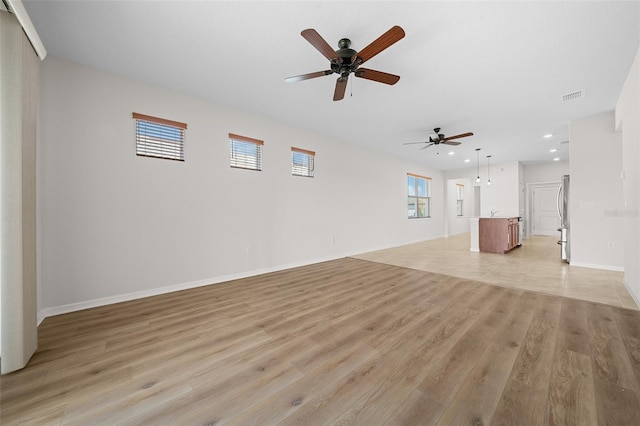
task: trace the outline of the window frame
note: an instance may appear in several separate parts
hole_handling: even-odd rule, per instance
[[[291,172],[292,176],[307,177],[314,178],[315,161],[315,157],[316,153],[313,151],[303,149],[294,147],[291,147]],[[307,156],[307,163],[306,168],[304,165],[296,166],[295,161],[296,154],[302,154]],[[296,167],[298,167],[298,170],[303,170],[297,172]],[[306,173],[303,172],[306,170]]]
[[[456,205],[457,217],[461,217],[464,216],[464,184],[461,184],[457,183],[456,186]]]
[[[229,153],[230,167],[232,168],[256,171],[263,171],[263,151],[264,141],[232,133],[228,133],[229,143]],[[251,165],[245,162],[236,161],[234,165],[234,154],[238,155],[238,151],[234,149],[234,142],[236,142],[255,145],[256,151],[255,160],[256,166],[251,168]],[[242,153],[248,156],[252,156],[250,154]]]
[[[132,117],[134,121],[135,144],[136,156],[142,157],[171,160],[185,162],[186,140],[186,134],[187,124],[185,123],[133,112]],[[139,124],[142,122],[149,123],[154,126],[162,126],[166,131],[179,130],[179,140],[169,139],[163,139],[163,138],[139,132]],[[155,143],[156,147],[149,147],[150,143]],[[179,149],[172,149],[170,145],[173,145]],[[179,155],[171,154],[172,151],[177,152]],[[156,135],[158,130],[162,131],[162,129],[156,129]],[[156,154],[149,154],[150,151]]]
[[[407,178],[406,182],[407,186],[407,215],[408,219],[416,219],[431,218],[431,177],[419,175],[411,173],[407,173]],[[419,180],[425,180],[425,196],[419,195],[419,188],[418,184]],[[409,182],[410,177],[414,182],[413,189],[414,187],[414,194],[411,194]],[[423,203],[425,214],[420,216],[421,200]],[[414,206],[415,215],[410,215],[412,205]],[[414,203],[412,204],[411,199],[415,199]]]

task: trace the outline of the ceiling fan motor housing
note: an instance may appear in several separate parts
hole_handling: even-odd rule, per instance
[[[441,129],[442,128],[434,128],[434,133],[429,135],[429,141],[437,145],[445,139],[445,135],[439,133]]]
[[[355,72],[358,67],[357,61],[353,60],[356,56],[358,52],[350,48],[351,42],[348,38],[344,38],[338,41],[338,45],[339,49],[335,52],[337,56],[342,59],[342,63],[332,62],[331,67],[333,72],[339,74],[344,77],[348,76],[351,72]]]
[[[444,135],[442,134],[430,134],[429,137],[429,141],[435,144],[438,144],[443,141],[444,137]]]

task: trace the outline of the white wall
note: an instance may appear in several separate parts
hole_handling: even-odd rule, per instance
[[[535,183],[560,182],[563,175],[569,174],[570,171],[569,166],[569,161],[561,161],[557,162],[551,162],[539,164],[525,165],[524,170],[524,181],[526,184]]]
[[[102,72],[49,56],[44,62],[41,73],[39,194],[40,198],[40,245],[41,308],[48,314],[200,284],[437,237],[444,236],[444,183],[440,172],[248,114]],[[135,156],[132,111],[187,123],[186,163]],[[265,140],[263,172],[231,169],[228,163],[228,132]],[[406,172],[432,176],[432,219],[406,219]],[[292,177],[290,173],[290,146],[317,151],[315,178]]]
[[[640,50],[639,50],[625,82],[616,106],[615,115],[616,130],[621,133],[622,141],[622,166],[625,176],[622,182],[624,207],[622,220],[624,224],[624,279],[625,285],[640,307],[640,220],[639,216],[640,208],[640,151],[639,147],[640,135]]]
[[[624,266],[624,233],[623,218],[615,213],[623,211],[622,183],[620,177],[622,166],[622,135],[614,133],[614,116],[613,111],[570,122],[570,192],[569,203],[571,258],[571,265],[618,270],[622,270]]]
[[[511,162],[491,165],[490,178],[491,176],[492,186],[486,186],[487,178],[487,167],[485,158],[484,167],[480,167],[480,176],[482,180],[480,187],[481,211],[481,216],[490,216],[491,210],[498,210],[497,216],[519,216],[520,204],[519,176],[520,172],[519,162]],[[470,168],[445,172],[445,179],[449,180],[454,179],[470,179],[473,186],[474,185],[477,174],[477,167],[470,167]]]
[[[445,219],[446,235],[452,235],[469,232],[470,226],[469,218],[473,216],[474,210],[474,182],[470,179],[450,179],[446,181],[446,200]],[[463,216],[457,216],[457,185],[460,184],[464,186],[463,197]]]

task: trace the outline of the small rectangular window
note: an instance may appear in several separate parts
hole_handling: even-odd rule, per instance
[[[314,177],[314,162],[315,152],[301,149],[293,147],[291,147],[292,159],[292,175],[299,176],[310,177]]]
[[[262,149],[264,142],[260,140],[229,133],[230,151],[230,167],[239,168],[262,171]]]
[[[407,204],[408,218],[419,218],[430,217],[431,178],[423,176],[407,173],[407,189],[408,199]]]
[[[143,156],[184,161],[185,132],[187,124],[170,120],[139,114],[134,112],[132,115],[135,120],[136,144],[136,155]]]
[[[464,185],[462,184],[456,184],[457,209],[457,216],[463,216],[463,211],[464,191]]]

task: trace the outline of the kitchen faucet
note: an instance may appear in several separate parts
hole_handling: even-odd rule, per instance
[[[500,212],[497,210],[491,210],[491,217],[494,217],[497,212]]]

